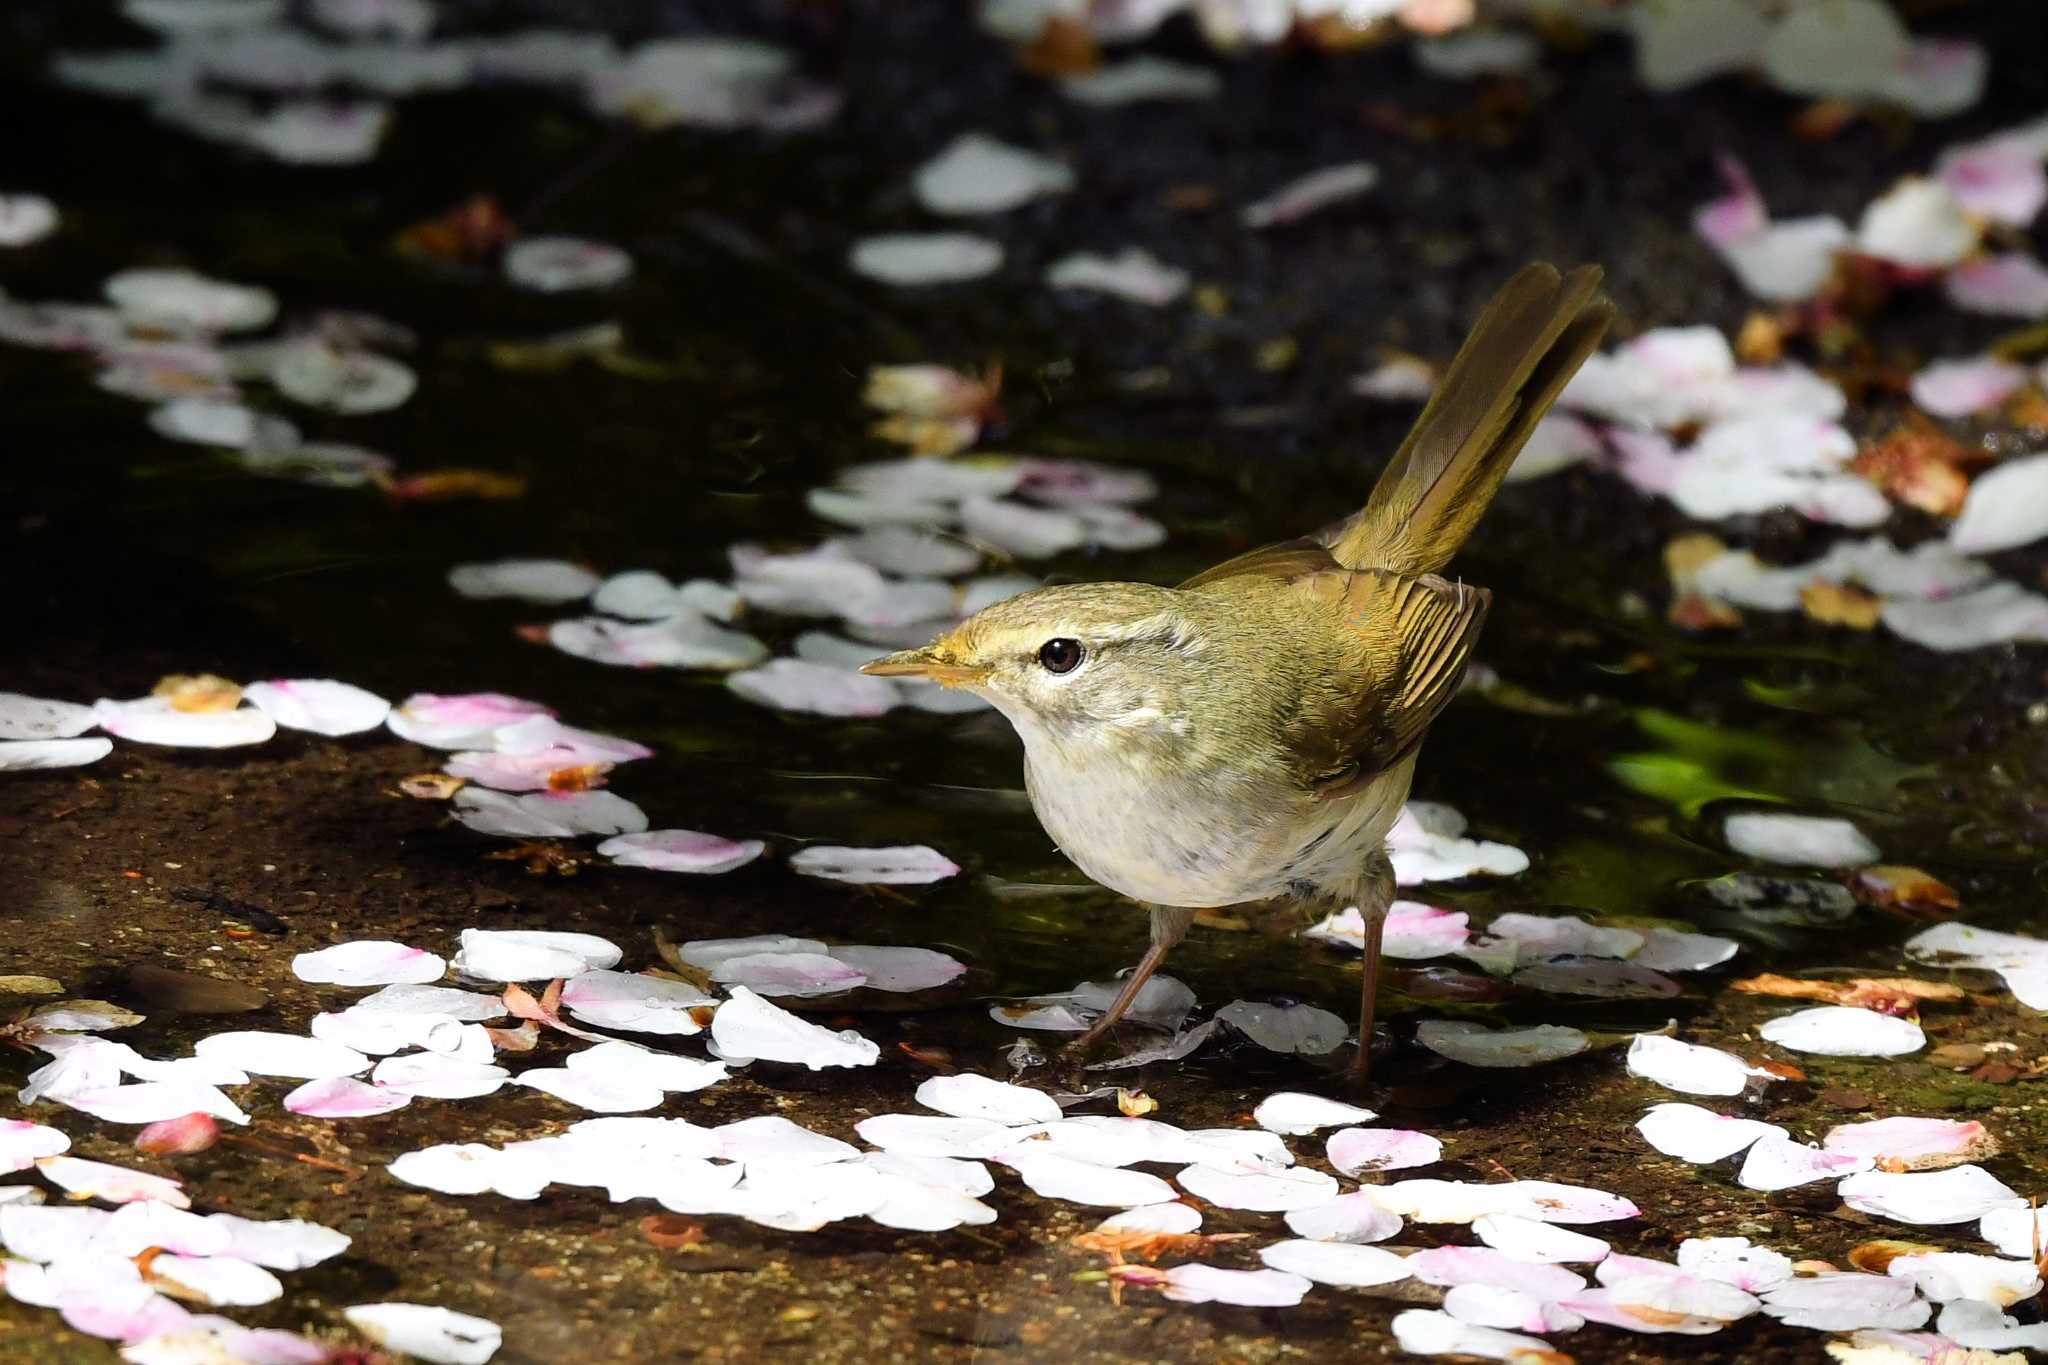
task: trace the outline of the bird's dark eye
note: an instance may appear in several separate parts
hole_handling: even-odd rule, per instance
[[[1049,672],[1055,674],[1066,674],[1077,668],[1084,659],[1084,649],[1080,641],[1063,637],[1049,640],[1042,645],[1038,654],[1039,662]]]

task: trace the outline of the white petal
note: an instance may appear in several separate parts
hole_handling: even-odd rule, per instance
[[[711,1033],[721,1056],[730,1059],[756,1059],[801,1064],[812,1070],[838,1066],[867,1066],[879,1060],[879,1046],[851,1030],[833,1032],[781,1010],[742,986],[733,988],[730,999],[714,1014]]]
[[[154,1199],[180,1209],[189,1208],[190,1202],[177,1181],[114,1165],[65,1156],[53,1156],[36,1163],[43,1176],[68,1193],[81,1198],[94,1198],[117,1204]]]
[[[1375,1112],[1350,1104],[1300,1092],[1281,1092],[1270,1096],[1259,1104],[1253,1112],[1254,1121],[1268,1131],[1286,1135],[1309,1134],[1322,1128],[1351,1123],[1370,1123],[1376,1116]]]
[[[1511,979],[1516,986],[1556,994],[1608,999],[1646,999],[1667,998],[1677,995],[1681,988],[1667,977],[1633,963],[1581,957],[1562,957],[1520,968]]]
[[[497,693],[441,694],[420,693],[410,696],[391,711],[385,723],[395,734],[417,743],[448,750],[490,749],[499,728],[537,716],[551,716],[553,712],[541,704]]]
[[[113,1214],[100,1209],[61,1205],[47,1207],[25,1204],[10,1204],[0,1208],[0,1243],[10,1255],[30,1262],[47,1263],[77,1252],[94,1241],[111,1222]]]
[[[1990,553],[2032,543],[2048,533],[2048,454],[2001,462],[1972,481],[1962,509],[1949,534],[1949,543],[1957,552],[1968,554]]]
[[[1324,168],[1301,177],[1242,209],[1239,216],[1244,225],[1255,230],[1294,222],[1325,207],[1365,193],[1378,182],[1379,174],[1373,163],[1353,161]]]
[[[1275,1212],[1303,1209],[1327,1202],[1337,1196],[1339,1187],[1332,1176],[1307,1168],[1259,1172],[1233,1172],[1197,1165],[1184,1168],[1175,1177],[1186,1191],[1222,1208]]]
[[[490,1022],[504,1017],[507,1012],[502,999],[494,995],[448,987],[429,985],[399,984],[386,987],[356,1001],[350,1011],[440,1015],[461,1022]]]
[[[1998,316],[2032,319],[2048,315],[2048,268],[2031,255],[2015,252],[1976,257],[1951,269],[1944,278],[1944,290],[1951,304],[1966,310]]]
[[[918,1102],[940,1113],[956,1117],[984,1119],[1011,1125],[1057,1122],[1064,1114],[1056,1100],[1045,1092],[1003,1082],[964,1071],[955,1075],[930,1077],[919,1085],[914,1095]]]
[[[481,1144],[439,1145],[403,1154],[391,1161],[387,1169],[391,1177],[416,1187],[454,1195],[472,1195],[492,1191],[510,1199],[535,1199],[548,1182],[546,1174],[530,1159]]]
[[[1886,1268],[1886,1274],[1910,1281],[1927,1298],[1940,1304],[1958,1299],[1978,1300],[2003,1307],[2038,1294],[2043,1281],[2031,1259],[2011,1260],[1969,1253],[1942,1252],[1895,1257]]]
[[[1035,507],[1008,499],[974,496],[960,503],[960,518],[964,533],[972,540],[982,542],[1023,558],[1045,558],[1081,546],[1090,538],[1086,524],[1077,513],[1065,510]]]
[[[1918,1298],[1910,1281],[1875,1275],[1828,1273],[1792,1279],[1762,1291],[1763,1313],[1788,1325],[1830,1331],[1878,1328],[1907,1331],[1922,1325],[1930,1314],[1929,1306]]]
[[[702,1030],[693,1012],[715,1004],[713,998],[688,983],[651,976],[600,969],[582,972],[565,980],[560,1002],[579,1019],[595,1026],[666,1035],[691,1035]]]
[[[1954,1301],[1944,1306],[1936,1323],[1937,1333],[1961,1347],[1994,1351],[2009,1348],[2036,1352],[2048,1350],[2048,1324],[2020,1325],[2017,1319],[2001,1313],[1996,1306],[1964,1299]]]
[[[269,324],[277,313],[277,300],[269,290],[214,280],[183,269],[132,269],[114,275],[105,282],[104,295],[133,326],[182,334],[259,329]]]
[[[882,715],[903,702],[903,694],[890,679],[867,677],[838,666],[821,664],[802,659],[776,658],[761,667],[729,674],[726,685],[737,695],[749,701],[775,709],[845,717],[869,717]]]
[[[1791,1279],[1794,1272],[1790,1258],[1764,1247],[1753,1246],[1747,1238],[1691,1238],[1681,1243],[1676,1256],[1677,1265],[1688,1272],[1729,1284],[1748,1292],[1759,1293]]]
[[[1196,1232],[1203,1224],[1201,1211],[1186,1203],[1171,1202],[1140,1206],[1110,1216],[1097,1225],[1096,1232],[1105,1234],[1138,1233],[1177,1235]]]
[[[1128,246],[1113,256],[1086,252],[1073,253],[1054,262],[1047,270],[1045,280],[1051,288],[1105,293],[1149,306],[1164,306],[1185,294],[1191,283],[1189,272],[1166,264],[1143,248]]]
[[[641,1111],[657,1107],[663,1102],[664,1093],[660,1087],[636,1078],[607,1074],[594,1075],[565,1068],[539,1068],[526,1070],[513,1078],[515,1084],[539,1090],[573,1105],[599,1113],[620,1113]]]
[[[282,1296],[283,1284],[267,1270],[229,1256],[196,1257],[168,1254],[154,1257],[149,1265],[151,1275],[181,1286],[196,1296],[200,1302],[215,1306],[250,1306],[271,1302]]]
[[[712,979],[720,984],[744,986],[764,996],[802,998],[835,994],[864,985],[866,978],[858,970],[826,954],[776,952],[729,957],[712,970]]]
[[[328,948],[296,955],[292,962],[293,974],[303,981],[348,986],[369,986],[393,984],[425,984],[440,980],[447,966],[439,956],[389,940],[367,940],[338,944]]]
[[[1365,1191],[1338,1196],[1321,1204],[1287,1211],[1283,1217],[1287,1227],[1300,1237],[1323,1241],[1365,1244],[1382,1241],[1399,1233],[1403,1224],[1399,1216],[1383,1208]]]
[[[1165,1272],[1164,1296],[1175,1301],[1193,1303],[1215,1302],[1254,1307],[1286,1307],[1299,1303],[1312,1284],[1306,1278],[1279,1270],[1238,1271],[1190,1263],[1173,1267]]]
[[[959,866],[926,845],[868,848],[813,845],[798,851],[789,858],[791,869],[807,875],[860,884],[923,884],[942,880],[960,872]]]
[[[22,1119],[0,1119],[0,1173],[10,1173],[27,1169],[40,1158],[62,1154],[69,1149],[70,1141],[67,1135],[57,1129]]]
[[[466,786],[454,798],[455,818],[465,826],[480,833],[520,838],[572,838],[587,834],[607,835],[644,832],[648,824],[645,812],[631,802],[606,791],[562,792],[535,792],[519,796]]]
[[[955,138],[945,149],[918,169],[913,178],[913,190],[920,204],[930,212],[950,216],[994,213],[1016,208],[1034,199],[1068,192],[1076,182],[1072,171],[1059,161],[1017,148],[980,133],[964,133]]]
[[[156,1081],[74,1091],[59,1097],[66,1106],[108,1122],[126,1124],[148,1124],[181,1117],[188,1114],[201,1113],[236,1123],[248,1123],[248,1115],[214,1085],[191,1081]]]
[[[135,742],[177,747],[218,748],[245,746],[265,742],[275,734],[276,724],[266,712],[251,706],[211,712],[187,712],[176,710],[169,699],[155,696],[126,701],[103,699],[94,705],[98,725],[109,734]]]
[[[461,947],[451,965],[457,972],[484,980],[504,982],[543,980],[573,977],[587,970],[612,968],[621,958],[622,950],[608,940],[589,934],[554,931],[465,929],[460,936]]]
[[[525,237],[513,243],[504,253],[503,266],[507,279],[524,288],[546,293],[610,287],[632,276],[633,260],[625,251],[606,243],[565,236]]]
[[[1827,1056],[1896,1056],[1914,1052],[1925,1046],[1926,1038],[1919,1025],[1909,1020],[1854,1007],[1822,1006],[1769,1020],[1757,1030],[1761,1038],[1794,1051]]]
[[[1664,972],[1704,970],[1728,962],[1739,950],[1740,945],[1734,940],[1717,936],[1683,932],[1657,927],[1646,932],[1644,947],[1630,958],[1631,965]]]
[[[243,690],[245,699],[270,715],[280,727],[334,736],[358,733],[383,725],[390,709],[388,701],[353,685],[330,680],[302,679],[252,683]]]
[[[1966,1165],[1935,1172],[1897,1174],[1871,1170],[1849,1177],[1837,1188],[1844,1202],[1855,1210],[1912,1224],[1939,1225],[1975,1220],[1994,1210],[2020,1208],[2025,1202],[2005,1185],[1975,1165]]]
[[[1927,648],[1944,651],[1966,650],[2015,641],[2048,640],[2048,597],[2024,591],[2016,583],[2000,581],[1978,590],[1937,601],[1886,603],[1881,616],[1885,626],[1899,636]]]
[[[855,1126],[860,1138],[887,1152],[911,1156],[973,1158],[989,1156],[1014,1144],[1016,1137],[1009,1125],[987,1120],[950,1118],[923,1115],[885,1114],[864,1119]]]
[[[456,1056],[427,1052],[388,1057],[378,1063],[371,1073],[371,1082],[380,1088],[421,1098],[450,1099],[476,1098],[494,1093],[510,1081],[510,1073],[505,1068]]]
[[[1128,1208],[1171,1201],[1177,1196],[1173,1188],[1158,1177],[1138,1172],[1105,1167],[1049,1153],[1037,1153],[1014,1148],[995,1157],[998,1162],[1015,1170],[1029,1188],[1043,1197],[1091,1206]]]
[[[681,945],[679,955],[685,963],[708,972],[715,970],[728,960],[749,955],[777,953],[822,954],[828,950],[821,941],[776,934],[763,934],[736,938],[692,940]]]
[[[1739,854],[1764,861],[1803,866],[1837,868],[1874,863],[1880,856],[1878,848],[1848,820],[1772,813],[1746,813],[1727,817],[1723,833],[1730,847]]]
[[[329,1259],[347,1249],[352,1239],[336,1230],[317,1224],[298,1220],[258,1221],[218,1212],[207,1219],[226,1234],[225,1253],[268,1269],[289,1271],[307,1268]]]
[[[106,757],[112,750],[112,741],[103,737],[33,740],[0,740],[0,772],[50,770],[89,765]]]
[[[1786,1130],[1776,1125],[1719,1114],[1692,1104],[1664,1103],[1653,1106],[1635,1126],[1647,1142],[1659,1151],[1693,1163],[1708,1163],[1723,1160],[1745,1150],[1764,1137],[1787,1138]]]
[[[1518,1260],[1491,1248],[1444,1246],[1421,1251],[1408,1258],[1408,1273],[1425,1283],[1439,1285],[1482,1284],[1531,1294],[1546,1300],[1562,1298],[1586,1288],[1585,1278],[1556,1264]]]
[[[1984,1214],[1980,1220],[1979,1234],[2004,1256],[2033,1260],[2038,1246],[2048,1246],[2048,1209],[1999,1208]]]
[[[1061,80],[1060,88],[1068,98],[1090,106],[1113,106],[1152,100],[1189,100],[1214,98],[1223,88],[1219,76],[1207,68],[1142,54]]]
[[[1416,1355],[1441,1355],[1509,1361],[1520,1359],[1542,1359],[1552,1354],[1547,1342],[1539,1338],[1465,1323],[1442,1311],[1411,1309],[1395,1314],[1391,1326],[1401,1350]]]
[[[1364,1170],[1394,1170],[1432,1164],[1442,1159],[1442,1143],[1434,1137],[1416,1131],[1347,1128],[1331,1135],[1326,1144],[1327,1157],[1331,1165],[1344,1175],[1353,1176]]]
[[[849,265],[856,273],[896,286],[954,283],[984,277],[1001,268],[1004,250],[998,243],[969,233],[893,233],[857,240],[849,255]]]
[[[1482,1284],[1463,1284],[1450,1287],[1444,1294],[1444,1311],[1461,1321],[1477,1327],[1530,1332],[1571,1331],[1583,1326],[1585,1320],[1577,1314],[1529,1294]]]
[[[457,565],[447,575],[450,586],[460,595],[473,599],[510,598],[542,604],[558,604],[578,600],[594,591],[601,579],[583,566],[560,560],[540,559],[507,559],[498,561]]]
[[[1980,232],[1951,192],[1939,182],[1910,176],[1867,206],[1857,228],[1856,247],[1864,253],[1902,266],[1939,269],[1956,264],[1976,247]]]
[[[1606,1258],[1611,1250],[1605,1241],[1547,1223],[1512,1214],[1490,1214],[1475,1219],[1470,1226],[1483,1243],[1517,1260],[1541,1263],[1597,1262]]]
[[[1308,1240],[1283,1241],[1261,1249],[1258,1255],[1267,1266],[1324,1284],[1353,1287],[1384,1285],[1411,1277],[1405,1257],[1378,1247],[1341,1242]]]
[[[11,692],[0,692],[0,740],[37,740],[70,738],[81,734],[97,724],[93,707],[68,702],[44,699]]]
[[[1911,378],[1910,391],[1913,403],[1930,414],[1941,417],[1965,417],[2000,406],[2027,382],[2027,372],[2021,365],[1987,356],[1960,360],[1934,361],[1920,370]]]
[[[346,1076],[305,1082],[285,1097],[283,1104],[286,1111],[309,1117],[332,1119],[356,1118],[381,1114],[405,1107],[413,1097],[407,1092],[365,1083]]]
[[[193,1050],[200,1059],[260,1075],[309,1079],[356,1075],[370,1068],[369,1058],[351,1048],[316,1038],[267,1031],[233,1031],[201,1039]]]
[[[712,1130],[720,1144],[719,1154],[730,1160],[777,1169],[793,1166],[821,1166],[851,1160],[859,1154],[850,1144],[812,1131],[778,1115],[764,1115],[729,1123]]]
[[[485,1365],[498,1350],[503,1336],[496,1323],[437,1307],[404,1303],[378,1303],[345,1308],[343,1315],[365,1337],[396,1352],[411,1355],[438,1365]]]
[[[948,955],[930,949],[863,945],[842,945],[829,948],[828,953],[865,975],[867,989],[904,993],[933,989],[951,982],[966,972],[966,966]]]

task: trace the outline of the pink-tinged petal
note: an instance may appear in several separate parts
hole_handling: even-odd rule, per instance
[[[1587,1320],[1646,1334],[1706,1335],[1721,1331],[1731,1322],[1758,1311],[1755,1297],[1718,1282],[1661,1275],[1649,1275],[1615,1281],[1558,1301],[1558,1306]]]
[[[270,715],[279,726],[333,737],[368,731],[384,724],[390,709],[389,702],[361,688],[334,680],[302,679],[252,683],[243,690],[245,699]]]
[[[1529,1294],[1544,1300],[1554,1300],[1585,1290],[1587,1282],[1583,1277],[1556,1264],[1527,1262],[1513,1258],[1491,1248],[1446,1246],[1428,1249],[1408,1257],[1408,1272],[1424,1283],[1442,1286],[1482,1284]]]
[[[1861,1172],[1844,1180],[1838,1188],[1843,1201],[1857,1211],[1916,1225],[1945,1225],[1977,1219],[1994,1210],[2020,1208],[2026,1201],[1975,1164],[1944,1170],[1920,1173]]]
[[[187,1310],[171,1299],[141,1286],[123,1285],[110,1288],[103,1293],[73,1292],[57,1304],[67,1325],[84,1334],[112,1341],[132,1342],[179,1330],[191,1317]]]
[[[1298,1304],[1312,1285],[1308,1278],[1274,1269],[1251,1271],[1230,1270],[1190,1262],[1165,1271],[1162,1291],[1167,1299],[1188,1303],[1221,1303],[1252,1307],[1286,1307]]]
[[[628,279],[634,271],[633,259],[624,251],[610,244],[571,237],[526,237],[512,244],[504,253],[503,268],[508,280],[521,287],[545,293],[606,288]]]
[[[1450,1287],[1444,1294],[1444,1310],[1458,1320],[1478,1327],[1531,1332],[1573,1331],[1584,1325],[1584,1319],[1532,1295],[1488,1285],[1464,1284]]]
[[[1606,439],[1617,455],[1616,473],[1640,492],[1654,496],[1668,496],[1675,490],[1684,465],[1671,439],[1659,432],[1617,427],[1606,431]]]
[[[1733,244],[1761,233],[1769,226],[1770,218],[1763,200],[1743,163],[1730,153],[1722,152],[1717,159],[1718,168],[1728,190],[1722,198],[1711,201],[1694,212],[1694,230],[1713,247],[1724,250]]]
[[[966,972],[966,965],[944,953],[922,948],[855,945],[830,947],[828,953],[866,976],[867,989],[904,993],[934,989],[955,980]]]
[[[371,1082],[377,1088],[418,1098],[451,1099],[477,1098],[495,1093],[510,1081],[510,1074],[505,1068],[460,1057],[426,1052],[387,1057],[371,1072]]]
[[[1967,360],[1935,362],[1918,371],[1911,380],[1910,391],[1913,402],[1927,413],[1940,417],[1966,417],[2001,405],[2026,382],[2027,372],[2021,365],[1988,357]]]
[[[1963,309],[1993,315],[2030,319],[2048,316],[2048,268],[2031,255],[2015,252],[1978,257],[1954,268],[1945,276],[1944,287],[1950,302]]]
[[[701,1031],[702,1026],[693,1014],[715,1004],[714,999],[686,982],[597,968],[566,978],[559,1000],[581,1021],[602,1027],[668,1035],[690,1035]]]
[[[1825,1180],[1837,1179],[1870,1168],[1870,1158],[1833,1153],[1792,1141],[1781,1133],[1763,1136],[1750,1147],[1737,1180],[1746,1188],[1772,1192]]]
[[[1300,177],[1241,210],[1239,219],[1245,226],[1256,230],[1293,223],[1324,208],[1364,194],[1375,186],[1379,179],[1378,168],[1369,162],[1353,161],[1324,168]]]
[[[1767,1248],[1752,1245],[1748,1238],[1689,1238],[1679,1246],[1676,1259],[1679,1268],[1692,1274],[1730,1284],[1747,1292],[1759,1293],[1791,1279],[1794,1273],[1791,1259]]]
[[[1896,1117],[1835,1126],[1823,1137],[1823,1148],[1839,1155],[1867,1158],[1888,1170],[1917,1170],[1936,1169],[1984,1159],[1998,1154],[1999,1144],[1980,1122],[1908,1117]]]
[[[798,851],[788,860],[791,869],[805,875],[859,884],[924,884],[943,880],[959,873],[958,865],[929,847],[921,845],[864,848],[816,845]]]
[[[335,1119],[366,1117],[390,1112],[410,1104],[411,1096],[403,1091],[386,1089],[347,1077],[337,1077],[307,1082],[290,1092],[282,1103],[289,1112],[312,1118]]]
[[[1426,959],[1451,953],[1462,947],[1469,938],[1468,917],[1465,913],[1405,900],[1396,900],[1390,908],[1384,930],[1383,951],[1386,955],[1405,960]],[[1358,912],[1354,908],[1347,912],[1355,916]]]
[[[1910,42],[1900,62],[1877,80],[1874,93],[1882,100],[1897,105],[1924,119],[1946,118],[1960,113],[1976,104],[1982,96],[1989,62],[1985,49],[1973,40],[1956,38],[1919,38]]]
[[[155,696],[126,701],[103,699],[95,705],[98,726],[111,735],[134,742],[174,747],[213,748],[237,747],[265,742],[275,734],[276,724],[270,715],[251,705],[223,711],[189,712],[176,710],[169,698]]]
[[[882,715],[904,701],[904,693],[889,679],[865,676],[845,668],[801,659],[777,658],[760,667],[730,674],[726,684],[735,694],[751,702],[781,710],[844,717],[869,717]]]
[[[1938,651],[1961,651],[2010,642],[2048,640],[2048,597],[2026,591],[2014,582],[1998,582],[1978,590],[1935,601],[1890,601],[1883,608],[1882,619],[1888,630],[1913,643]],[[2031,1008],[2048,1009],[2048,984],[2036,973],[2009,973],[2006,984],[2017,996],[2022,993],[2021,980],[2027,981],[2032,999],[2023,999]]]
[[[218,1124],[212,1115],[200,1111],[147,1124],[136,1136],[134,1145],[138,1151],[151,1155],[184,1155],[206,1150],[217,1144],[219,1136]]]
[[[1347,1287],[1366,1287],[1394,1283],[1411,1277],[1411,1270],[1403,1256],[1378,1247],[1353,1243],[1312,1240],[1288,1240],[1260,1249],[1260,1259],[1269,1267],[1319,1283]]]
[[[853,967],[828,955],[801,953],[762,953],[729,958],[712,971],[712,979],[721,984],[745,986],[764,996],[803,998],[833,994],[863,986],[867,977]]]
[[[427,746],[449,750],[483,749],[493,746],[498,729],[537,716],[552,716],[555,712],[541,704],[497,692],[458,694],[413,694],[391,711],[385,723],[396,735]]]
[[[1538,1263],[1599,1262],[1610,1254],[1609,1244],[1600,1239],[1532,1219],[1512,1214],[1490,1214],[1472,1221],[1473,1231],[1484,1244],[1516,1260]]]
[[[1366,1170],[1397,1170],[1432,1164],[1442,1159],[1442,1143],[1434,1137],[1416,1131],[1349,1128],[1332,1134],[1327,1141],[1326,1152],[1330,1164],[1342,1174],[1354,1177]]]
[[[551,716],[536,716],[508,723],[496,730],[490,748],[496,753],[510,755],[530,755],[566,751],[583,761],[600,760],[611,763],[626,762],[651,757],[654,750],[637,741],[565,725]]]
[[[0,1119],[0,1173],[10,1173],[28,1169],[42,1158],[60,1155],[70,1149],[70,1139],[60,1130],[26,1120]]]
[[[1157,480],[1144,471],[1082,460],[1029,457],[1016,460],[1013,467],[1018,477],[1015,492],[1039,502],[1069,507],[1134,503],[1148,500],[1158,494]]]
[[[2048,202],[2048,170],[2044,170],[2042,151],[2020,136],[1996,136],[1983,141],[1954,147],[1944,152],[1935,164],[1935,177],[1970,212],[2005,225],[2025,228]]]
[[[370,1340],[393,1351],[440,1365],[486,1365],[502,1344],[502,1330],[491,1321],[442,1308],[406,1303],[387,1302],[350,1307],[342,1313],[351,1326]]]
[[[1382,1241],[1398,1233],[1404,1224],[1398,1215],[1382,1207],[1364,1190],[1306,1207],[1287,1211],[1283,1217],[1287,1227],[1298,1236],[1314,1240],[1363,1244]]]
[[[292,962],[293,974],[303,981],[354,987],[396,984],[424,984],[438,981],[447,969],[444,960],[437,955],[389,940],[368,940],[338,944],[328,948],[296,955]]]
[[[672,829],[617,836],[600,844],[597,851],[618,865],[707,875],[728,872],[753,861],[766,849],[761,840],[736,841],[692,830]]]
[[[1450,880],[1479,874],[1514,876],[1527,869],[1529,859],[1522,851],[1504,844],[1463,838],[1467,823],[1463,815],[1448,806],[1430,802],[1409,802],[1389,832],[1387,846],[1399,885],[1409,885],[1438,880]]]
[[[467,752],[452,754],[442,767],[448,774],[499,792],[526,792],[555,790],[566,784],[579,790],[603,787],[612,764],[567,750],[549,750],[536,753],[514,754]]]
[[[871,1066],[879,1059],[879,1046],[852,1030],[831,1031],[772,1005],[744,986],[735,986],[728,1001],[720,1006],[713,1018],[712,1035],[719,1055],[726,1060],[755,1059],[796,1064],[815,1070],[831,1067]]]
[[[177,1181],[118,1166],[66,1156],[43,1158],[35,1164],[44,1176],[69,1194],[118,1204],[144,1200],[156,1200],[180,1209],[189,1208],[190,1202]]]
[[[1600,456],[1604,448],[1598,432],[1592,425],[1571,414],[1553,411],[1541,417],[1505,477],[1507,482],[1514,483],[1543,477]]]

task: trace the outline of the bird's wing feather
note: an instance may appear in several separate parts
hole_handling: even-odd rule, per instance
[[[1182,590],[1200,589],[1231,578],[1260,577],[1293,581],[1336,570],[1340,567],[1330,553],[1325,542],[1316,536],[1268,544],[1236,556],[1204,571],[1179,585]]]
[[[1457,691],[1491,599],[1483,589],[1428,575],[1413,578],[1369,570],[1329,573],[1302,580],[1297,590],[1334,608],[1354,663],[1320,700],[1303,711],[1292,739],[1302,785],[1329,799],[1341,798],[1413,752],[1432,722]]]

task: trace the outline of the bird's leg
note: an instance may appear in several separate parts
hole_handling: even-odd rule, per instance
[[[1395,890],[1394,873],[1384,846],[1374,852],[1360,875],[1356,888],[1358,906],[1363,922],[1363,961],[1357,1050],[1348,1072],[1352,1085],[1363,1085],[1368,1079],[1377,1000],[1377,982],[1385,923]]]
[[[1151,945],[1101,1018],[1070,1045],[1070,1052],[1084,1053],[1103,1037],[1129,1009],[1145,983],[1157,970],[1173,947],[1184,937],[1193,920],[1195,911],[1187,908],[1151,906]]]

